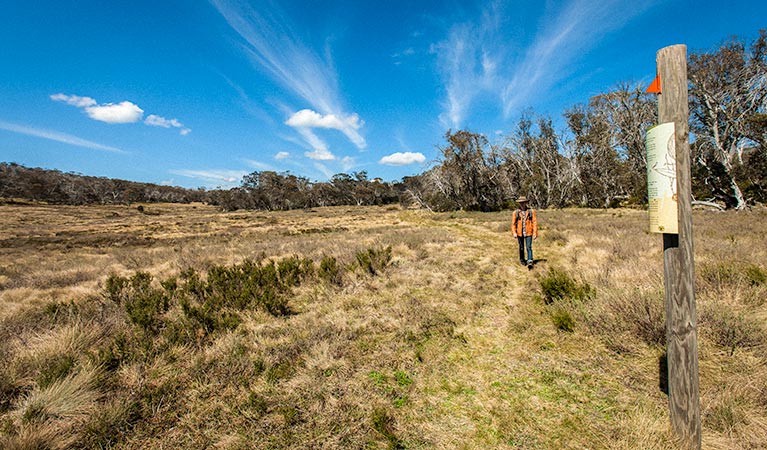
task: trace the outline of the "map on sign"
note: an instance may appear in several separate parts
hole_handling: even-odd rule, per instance
[[[678,234],[678,218],[675,137],[675,131],[674,122],[658,125],[648,130],[646,139],[648,194],[651,232],[674,234]]]

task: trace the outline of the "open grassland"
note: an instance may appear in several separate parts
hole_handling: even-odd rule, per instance
[[[665,341],[661,237],[646,233],[647,213],[634,210],[540,210],[541,237],[535,244],[537,267],[531,272],[517,263],[516,244],[507,232],[510,212],[437,214],[387,207],[314,209],[306,211],[221,213],[205,205],[146,205],[142,211],[127,207],[0,206],[0,448],[227,448],[664,449],[674,447],[659,377]],[[767,448],[767,354],[765,326],[767,315],[767,215],[763,210],[737,213],[695,212],[695,242],[703,444],[706,449]]]

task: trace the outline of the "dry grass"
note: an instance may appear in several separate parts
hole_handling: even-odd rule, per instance
[[[541,237],[534,246],[539,263],[533,272],[515,264],[517,248],[508,233],[509,213],[430,213],[386,208],[319,208],[311,211],[222,213],[203,205],[144,205],[148,215],[127,207],[63,207],[0,205],[0,445],[4,448],[371,448],[546,449],[553,448],[656,449],[675,448],[667,417],[667,397],[659,390],[659,359],[664,351],[661,239],[646,232],[646,213],[639,211],[556,210],[540,212]],[[705,448],[764,448],[767,444],[765,345],[765,212],[695,214],[701,386]],[[276,260],[296,255],[313,260],[316,270],[327,256],[337,260],[338,277],[311,276],[291,289],[288,314],[275,316],[257,308],[230,311],[239,317],[235,327],[195,329],[175,296],[149,329],[133,324],[123,305],[109,300],[107,279],[150,272],[153,289],[190,268],[204,277],[210,267],[235,265],[264,256]],[[583,294],[565,295],[547,305],[541,286],[553,267]],[[391,259],[371,269],[361,266],[360,254],[375,258],[391,246]]]

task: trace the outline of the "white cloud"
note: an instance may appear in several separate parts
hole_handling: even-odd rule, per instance
[[[201,170],[180,169],[168,171],[172,174],[204,181],[209,187],[234,187],[239,185],[241,180],[247,173],[246,171],[238,170]]]
[[[297,130],[313,150],[305,152],[304,155],[311,159],[318,160],[335,160],[336,158],[334,154],[330,152],[326,143],[321,139],[309,128],[297,128]]]
[[[273,158],[276,160],[282,160],[286,159],[290,157],[290,153],[288,152],[282,151],[277,153],[276,153]]]
[[[304,155],[309,158],[315,160],[328,161],[336,159],[336,156],[327,150],[319,149],[311,152],[305,152]]]
[[[359,129],[362,125],[357,114],[353,114],[342,119],[333,114],[323,115],[308,109],[303,109],[292,115],[285,123],[293,127],[321,128],[341,130],[346,127],[350,127],[354,129]]]
[[[112,124],[133,123],[138,122],[142,118],[144,111],[132,102],[124,101],[117,104],[108,104],[85,107],[85,111],[90,118],[100,121]]]
[[[340,117],[334,114],[326,114],[324,115],[309,109],[304,109],[295,113],[289,117],[285,124],[300,130],[313,128],[332,129],[338,130],[345,134],[349,140],[361,149],[366,148],[366,140],[357,132],[364,124],[357,114],[352,114],[344,117]]]
[[[86,107],[96,105],[97,102],[92,98],[88,97],[83,97],[75,95],[68,95],[61,93],[50,95],[51,100],[57,101],[64,102],[70,105],[83,108]]]
[[[67,144],[86,148],[124,154],[128,152],[118,148],[97,143],[67,134],[55,131],[34,128],[26,126],[0,121],[0,129],[26,135],[37,137]]]
[[[156,126],[166,128],[180,128],[182,129],[178,132],[182,135],[186,135],[190,133],[192,129],[185,128],[183,124],[175,118],[171,119],[167,119],[158,115],[150,114],[144,121],[145,124],[151,126]]]
[[[401,166],[417,163],[424,163],[426,159],[422,153],[418,152],[397,152],[390,155],[384,157],[379,160],[379,163],[384,165]]]
[[[175,127],[177,128],[181,128],[184,126],[178,120],[174,118],[169,120],[157,115],[151,114],[145,119],[144,123],[151,126],[157,126],[167,128]]]
[[[137,105],[129,101],[124,101],[116,104],[110,103],[99,105],[94,98],[75,95],[68,95],[61,93],[50,95],[52,100],[66,103],[83,109],[90,118],[100,121],[112,124],[134,123],[140,121],[143,116],[144,110]],[[179,132],[182,136],[190,133],[191,129],[187,128],[177,119],[168,119],[151,113],[145,120],[144,123],[149,126],[156,126],[166,128],[182,128]]]

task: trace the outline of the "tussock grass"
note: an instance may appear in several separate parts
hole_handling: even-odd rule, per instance
[[[531,273],[516,264],[516,244],[507,231],[511,213],[431,213],[387,208],[317,208],[310,211],[221,213],[203,205],[151,205],[154,216],[118,206],[86,208],[0,205],[0,324],[0,447],[7,448],[517,448],[666,449],[675,446],[668,422],[667,398],[659,388],[659,363],[665,343],[661,244],[658,236],[647,233],[646,213],[638,210],[539,210],[541,237],[535,243],[537,266]],[[765,345],[765,212],[758,210],[736,214],[694,213],[704,448],[760,448],[767,445]],[[740,231],[722,236],[721,229]]]

